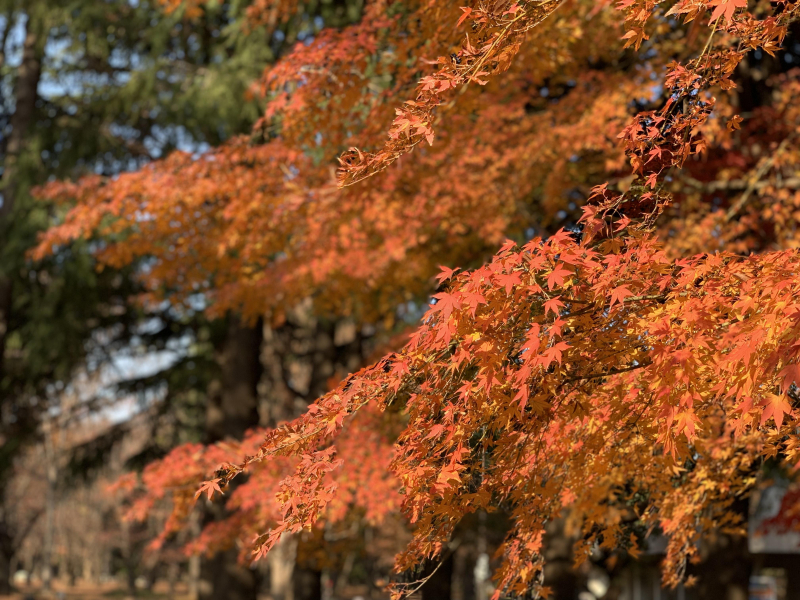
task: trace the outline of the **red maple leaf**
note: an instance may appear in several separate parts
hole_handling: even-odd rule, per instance
[[[441,312],[445,321],[449,318],[453,311],[461,307],[461,302],[457,297],[444,291],[443,293],[435,294],[434,297],[437,301],[433,309],[433,313]]]
[[[544,303],[545,315],[550,311],[554,312],[558,317],[559,313],[559,308],[564,306],[564,303],[560,301],[560,296],[549,300]]]
[[[732,22],[734,14],[737,8],[746,8],[747,4],[747,0],[711,0],[708,6],[716,6],[716,8],[712,14],[710,21],[712,23],[716,21],[720,16],[724,16],[728,22]]]

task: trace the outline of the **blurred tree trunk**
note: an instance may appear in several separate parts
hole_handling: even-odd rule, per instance
[[[453,553],[449,552],[444,556],[440,563],[433,563],[423,571],[422,578],[429,577],[420,589],[421,600],[450,600],[453,595],[453,586],[454,566]]]
[[[43,586],[45,590],[50,590],[52,585],[55,524],[55,514],[56,502],[55,491],[57,476],[55,449],[53,444],[54,426],[50,418],[46,418],[43,426],[46,469],[46,477],[47,483],[46,487],[45,510],[44,552],[43,576]]]
[[[0,256],[4,253],[10,226],[19,186],[19,174],[18,165],[20,156],[25,152],[27,133],[33,121],[38,93],[38,86],[41,76],[41,56],[43,49],[39,34],[39,20],[32,15],[28,18],[28,25],[23,45],[22,59],[17,71],[17,78],[14,91],[15,101],[15,110],[10,119],[12,129],[8,139],[3,165],[2,188],[2,204],[0,208]],[[0,270],[0,378],[3,374],[5,345],[12,304],[12,283],[8,275]]]
[[[698,600],[747,600],[749,596],[749,580],[754,568],[753,556],[749,552],[747,535],[733,535],[717,531],[710,531],[700,542],[699,553],[701,561],[695,568],[690,568],[699,578],[694,594]],[[749,509],[749,499],[739,499],[731,505],[730,511],[737,513],[746,525]]]
[[[15,110],[10,120],[12,130],[8,139],[3,165],[2,190],[2,205],[0,205],[0,257],[5,256],[11,219],[19,188],[19,175],[18,164],[20,155],[24,152],[26,145],[26,135],[33,121],[41,72],[41,55],[44,47],[39,35],[40,23],[34,14],[29,14],[27,30],[25,34],[21,62],[17,70],[17,77],[14,91],[15,103]],[[0,384],[5,377],[5,352],[13,302],[13,290],[12,281],[8,274],[0,268]],[[0,540],[0,594],[10,593],[10,565],[15,550],[12,543],[3,543],[7,537],[11,541],[13,537],[6,523],[0,523],[3,540]],[[0,410],[4,434],[8,424],[6,418],[8,407],[2,406]],[[5,475],[2,471],[10,465],[4,464],[0,466],[0,478]],[[38,5],[32,2],[29,7],[33,13]],[[8,20],[6,30],[10,27],[11,20]],[[3,457],[3,461],[8,461],[10,457]]]
[[[290,313],[284,323],[276,327],[263,327],[261,322],[250,328],[237,318],[229,315],[227,332],[219,351],[220,380],[210,391],[206,417],[206,439],[209,443],[230,437],[240,439],[248,429],[257,425],[273,426],[299,416],[309,404],[327,390],[332,377],[343,375],[358,368],[363,360],[361,336],[353,324],[346,322],[324,322],[314,317],[310,305],[305,304]],[[198,600],[254,600],[260,585],[258,572],[238,565],[238,550],[234,548],[209,559],[202,558],[197,591]],[[269,557],[270,595],[277,600],[321,600],[321,569],[297,561],[297,540],[286,537]],[[224,505],[210,507],[205,517],[206,521],[219,518],[224,514]]]
[[[209,401],[206,414],[206,442],[211,443],[228,438],[241,439],[249,428],[257,426],[259,422],[257,390],[262,371],[260,359],[262,336],[261,323],[249,327],[237,317],[229,315],[226,334],[219,351],[220,379],[217,386],[209,391]],[[238,548],[232,548],[211,558],[201,558],[197,597],[201,600],[256,600],[260,583],[257,572],[238,563]],[[205,517],[206,522],[220,518],[224,515],[225,505],[215,505],[207,510]]]
[[[329,389],[332,378],[341,377],[358,369],[364,358],[363,335],[350,320],[328,321],[316,317],[310,302],[304,302],[288,313],[283,324],[265,328],[262,361],[265,371],[261,387],[261,425],[272,426],[296,418],[306,410],[307,406]],[[296,538],[285,536],[269,558],[270,578],[270,595],[277,600],[322,600],[322,567],[306,560],[310,553],[297,551],[299,543]]]
[[[543,572],[544,585],[551,589],[553,598],[559,600],[571,600],[577,597],[583,586],[585,580],[575,571],[574,564],[573,546],[574,540],[565,530],[564,518],[558,518],[547,523],[543,544],[543,554],[545,559],[544,574]]]
[[[700,554],[702,558],[700,575],[695,593],[698,600],[747,600],[749,596],[749,581],[752,570],[752,560],[747,547],[747,538],[743,536],[734,536],[723,534],[715,534],[701,542]]]
[[[297,544],[297,536],[283,535],[277,544],[267,557],[269,568],[269,592],[273,600],[292,600],[294,567],[296,562]]]
[[[131,537],[131,523],[124,521],[122,523],[122,545],[121,550],[126,576],[126,586],[129,597],[134,597],[138,594],[135,583],[136,577],[136,562],[134,558],[133,544]]]
[[[318,600],[322,598],[322,585],[321,572],[315,569],[301,568],[296,570],[293,579],[293,600]]]
[[[0,594],[5,595],[11,594],[11,577],[12,575],[11,568],[14,555],[13,540],[8,531],[5,523],[0,522]]]
[[[252,326],[245,326],[238,317],[229,316],[226,335],[219,352],[218,359],[221,374],[218,388],[210,390],[206,419],[206,442],[211,443],[228,438],[241,439],[246,431],[259,424],[258,399],[258,386],[262,371],[260,359],[261,343],[263,339],[260,322]]]

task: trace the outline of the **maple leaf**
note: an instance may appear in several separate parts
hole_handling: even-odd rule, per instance
[[[458,20],[456,25],[459,26],[470,16],[472,12],[472,8],[468,7],[460,7],[460,10],[462,10],[462,14]]]
[[[678,413],[675,418],[676,432],[679,433],[683,432],[688,440],[691,441],[694,439],[696,432],[696,426],[699,422],[699,419],[693,410],[689,409]]]
[[[604,197],[608,187],[608,182],[592,187],[590,191],[590,198],[600,197]],[[598,210],[594,207],[587,205],[582,208],[583,212],[585,213],[582,220],[586,217],[586,213],[592,214]]]
[[[514,402],[518,403],[520,410],[524,410],[527,404],[529,396],[529,389],[527,385],[522,385],[513,399]]]
[[[786,401],[786,397],[782,395],[769,394],[762,405],[764,407],[761,418],[760,424],[763,426],[769,418],[773,418],[778,429],[781,428],[785,414],[791,413],[791,405]]]
[[[708,6],[716,6],[716,8],[712,14],[710,19],[710,23],[716,22],[722,15],[729,23],[733,21],[733,17],[737,8],[747,8],[747,0],[711,0]]]
[[[616,227],[614,229],[615,232],[620,232],[627,228],[631,224],[631,220],[628,216],[623,216],[617,223]]]
[[[567,342],[561,341],[549,348],[543,353],[541,361],[542,365],[546,368],[553,362],[557,362],[560,366],[562,362],[562,352],[570,348],[570,346]]]
[[[347,415],[347,411],[343,410],[336,413],[328,417],[327,429],[328,433],[332,433],[342,426],[343,420]]]
[[[740,129],[740,125],[743,120],[741,116],[735,114],[727,123],[727,130],[732,131]]]
[[[500,273],[493,276],[495,280],[499,285],[503,286],[507,295],[510,294],[514,285],[520,285],[521,281],[520,274],[516,273],[504,274]]]
[[[558,264],[554,270],[547,276],[547,281],[548,289],[551,290],[557,286],[562,286],[564,281],[566,277],[572,274],[569,270],[563,268],[561,264]]]
[[[475,316],[477,310],[478,304],[487,304],[487,300],[482,294],[473,292],[464,292],[463,297],[463,302],[468,306],[473,317]]]
[[[437,301],[433,309],[434,313],[439,312],[441,313],[445,321],[450,317],[453,311],[461,307],[461,300],[451,293],[442,292],[433,296]]]
[[[545,314],[551,311],[558,317],[559,313],[559,308],[566,305],[560,300],[560,296],[548,300],[544,304]]]
[[[220,479],[219,478],[206,481],[204,481],[199,488],[195,493],[194,498],[197,499],[204,493],[208,494],[206,499],[211,500],[215,492],[223,493],[219,485]]]
[[[507,253],[511,250],[516,246],[516,242],[510,239],[507,239],[498,251],[498,254],[503,254]]]
[[[779,376],[782,379],[781,388],[784,392],[788,392],[792,384],[800,385],[800,363],[793,363],[786,366],[780,371]]]
[[[445,430],[445,426],[441,424],[434,424],[431,428],[428,434],[424,439],[433,439],[439,437]]]
[[[452,269],[442,265],[439,266],[440,272],[436,277],[436,279],[440,285],[445,281],[449,280],[459,269],[458,267]]]
[[[622,285],[623,286],[619,286],[612,290],[610,302],[609,306],[611,307],[616,303],[623,303],[624,299],[627,297],[633,296],[633,294],[626,286]]]
[[[437,478],[437,482],[444,484],[444,487],[449,487],[451,482],[460,483],[460,478],[459,471],[464,468],[454,464],[451,464],[442,469]]]

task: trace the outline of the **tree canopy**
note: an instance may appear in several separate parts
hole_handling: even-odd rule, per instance
[[[286,532],[298,532],[357,508],[375,520],[398,507],[413,525],[413,537],[395,567],[407,572],[440,554],[459,521],[475,512],[504,510],[511,520],[496,574],[497,597],[544,593],[542,541],[547,523],[560,515],[577,536],[576,556],[585,560],[596,546],[637,554],[644,537],[660,531],[669,539],[663,574],[671,585],[685,579],[700,537],[714,529],[738,531],[743,523],[731,505],[759,485],[759,470],[766,460],[791,473],[800,465],[797,425],[800,376],[800,259],[797,248],[800,79],[790,66],[800,3],[740,0],[484,1],[463,6],[424,0],[366,1],[357,23],[323,28],[266,68],[255,91],[267,105],[253,131],[202,154],[176,152],[133,173],[46,185],[38,195],[73,203],[33,253],[39,259],[83,237],[103,241],[92,256],[102,265],[119,268],[146,257],[150,262],[140,274],[150,301],[165,299],[179,305],[201,294],[212,316],[234,311],[251,320],[265,315],[275,323],[309,296],[318,314],[345,316],[392,331],[397,319],[421,317],[407,344],[341,381],[293,422],[251,433],[240,443],[180,447],[144,471],[136,509],[139,515],[169,493],[176,509],[164,535],[183,525],[198,487],[208,497],[230,488],[232,516],[207,528],[198,541],[203,550],[241,539],[244,555],[264,556]],[[295,3],[252,3],[246,15],[253,28],[291,20]],[[168,2],[188,23],[204,13],[204,2]],[[400,596],[414,591],[417,582],[394,587]],[[250,477],[236,488],[226,487],[245,470]]]

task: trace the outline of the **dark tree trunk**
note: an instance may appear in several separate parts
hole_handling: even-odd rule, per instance
[[[12,575],[11,568],[14,556],[14,550],[12,541],[3,523],[0,523],[0,595],[6,596],[11,594],[12,590],[11,585],[11,577]]]
[[[247,429],[259,424],[270,426],[299,416],[310,403],[326,391],[331,377],[345,374],[358,368],[362,360],[361,336],[351,324],[323,322],[314,317],[309,305],[290,312],[288,319],[280,327],[264,329],[260,323],[254,327],[247,327],[234,317],[229,317],[227,334],[219,352],[220,379],[215,389],[210,390],[206,419],[206,442],[214,442],[228,437],[241,438]],[[242,567],[236,561],[238,552],[234,549],[202,561],[197,596],[202,600],[254,600],[260,583],[257,571]],[[272,591],[273,596],[280,596],[288,600],[321,600],[322,594],[320,570],[314,565],[296,561],[294,552],[287,552],[281,565],[269,563],[272,569],[291,575],[291,584]],[[207,511],[205,521],[224,517],[224,506],[215,506]]]
[[[748,549],[748,541],[746,536],[735,536],[714,532],[702,540],[700,547],[701,561],[697,567],[698,581],[694,596],[699,600],[747,600],[749,596],[749,581],[753,568],[753,560]]]
[[[0,221],[5,221],[10,215],[14,207],[19,184],[17,167],[20,155],[25,151],[28,130],[33,122],[38,94],[38,86],[41,76],[41,65],[42,45],[39,36],[39,23],[31,16],[23,45],[22,60],[17,71],[17,78],[14,92],[15,100],[15,110],[10,119],[11,131],[7,143],[3,177],[3,203],[0,209]]]
[[[262,337],[262,328],[260,322],[249,328],[234,316],[229,316],[226,336],[219,351],[220,380],[218,386],[210,391],[206,417],[206,436],[209,443],[228,438],[241,439],[249,428],[257,426],[259,421],[257,388],[262,374],[260,356]],[[260,584],[257,572],[239,563],[237,549],[233,548],[208,559],[202,558],[198,586],[198,596],[200,600],[256,600]],[[205,516],[206,522],[224,517],[224,505],[209,508]]]
[[[693,595],[698,600],[747,600],[749,596],[749,581],[754,565],[753,557],[749,552],[747,535],[740,536],[714,531],[707,531],[701,541],[699,549],[700,562],[696,565],[690,565],[689,572],[697,576],[698,581]],[[740,516],[742,522],[747,523],[749,511],[749,499],[739,499],[729,509]]]
[[[574,540],[566,534],[563,517],[549,522],[546,527],[546,532],[543,542],[543,552],[545,560],[544,575],[544,585],[552,591],[552,598],[556,600],[575,600],[582,588],[582,579],[574,569],[573,544]]]
[[[305,568],[296,568],[293,579],[293,600],[317,600],[322,598],[321,573],[317,570]]]
[[[38,86],[41,75],[41,62],[42,44],[39,38],[39,23],[32,16],[29,20],[23,47],[22,59],[17,71],[17,78],[14,91],[15,101],[15,111],[10,120],[12,130],[9,136],[3,166],[2,191],[2,204],[0,208],[0,257],[4,256],[8,238],[12,215],[20,185],[18,167],[19,158],[25,149],[27,133],[33,121],[36,104]],[[0,264],[0,385],[5,377],[5,354],[6,342],[9,332],[13,302],[13,289],[11,277]],[[11,539],[11,534],[7,529],[7,524],[0,523],[1,534],[3,538],[0,542],[0,594],[7,594],[11,592],[10,577],[10,567],[15,550],[12,543],[4,543],[6,538]],[[0,406],[0,416],[3,420],[2,426],[4,434],[8,424],[4,420],[8,411],[6,406]],[[0,465],[0,477],[4,476],[5,465]],[[14,401],[12,396],[2,402]]]
[[[478,553],[473,540],[464,540],[456,550],[453,557],[453,587],[451,600],[478,600],[476,591],[475,580],[475,570]]]
[[[353,324],[347,321],[341,321],[337,323],[323,321],[314,317],[310,306],[302,305],[289,313],[285,322],[280,326],[266,330],[262,361],[266,369],[262,384],[262,425],[271,426],[297,417],[305,411],[308,405],[327,391],[332,377],[343,376],[360,368],[364,358],[363,337]]]
[[[18,69],[15,91],[15,110],[10,120],[12,130],[9,136],[3,165],[2,188],[2,205],[0,205],[0,257],[4,254],[11,224],[11,218],[19,189],[18,164],[20,156],[25,149],[27,134],[34,117],[38,86],[41,75],[41,45],[38,36],[37,25],[31,18],[23,45],[22,60]],[[4,376],[4,359],[6,339],[9,329],[13,295],[12,280],[0,264],[0,382]]]
[[[420,590],[422,600],[450,600],[452,596],[452,585],[454,561],[452,552],[449,552],[439,564],[435,564],[428,568],[423,573],[423,577],[430,577],[422,586]]]
[[[239,564],[236,548],[216,554],[211,559],[202,559],[199,589],[199,597],[203,600],[253,600],[258,597],[259,579],[255,571]]]
[[[260,357],[262,334],[260,322],[251,327],[244,326],[238,318],[230,316],[226,336],[218,356],[221,373],[218,389],[211,390],[206,416],[206,440],[211,443],[227,438],[241,439],[246,431],[259,424],[258,401],[258,386],[262,372]]]

